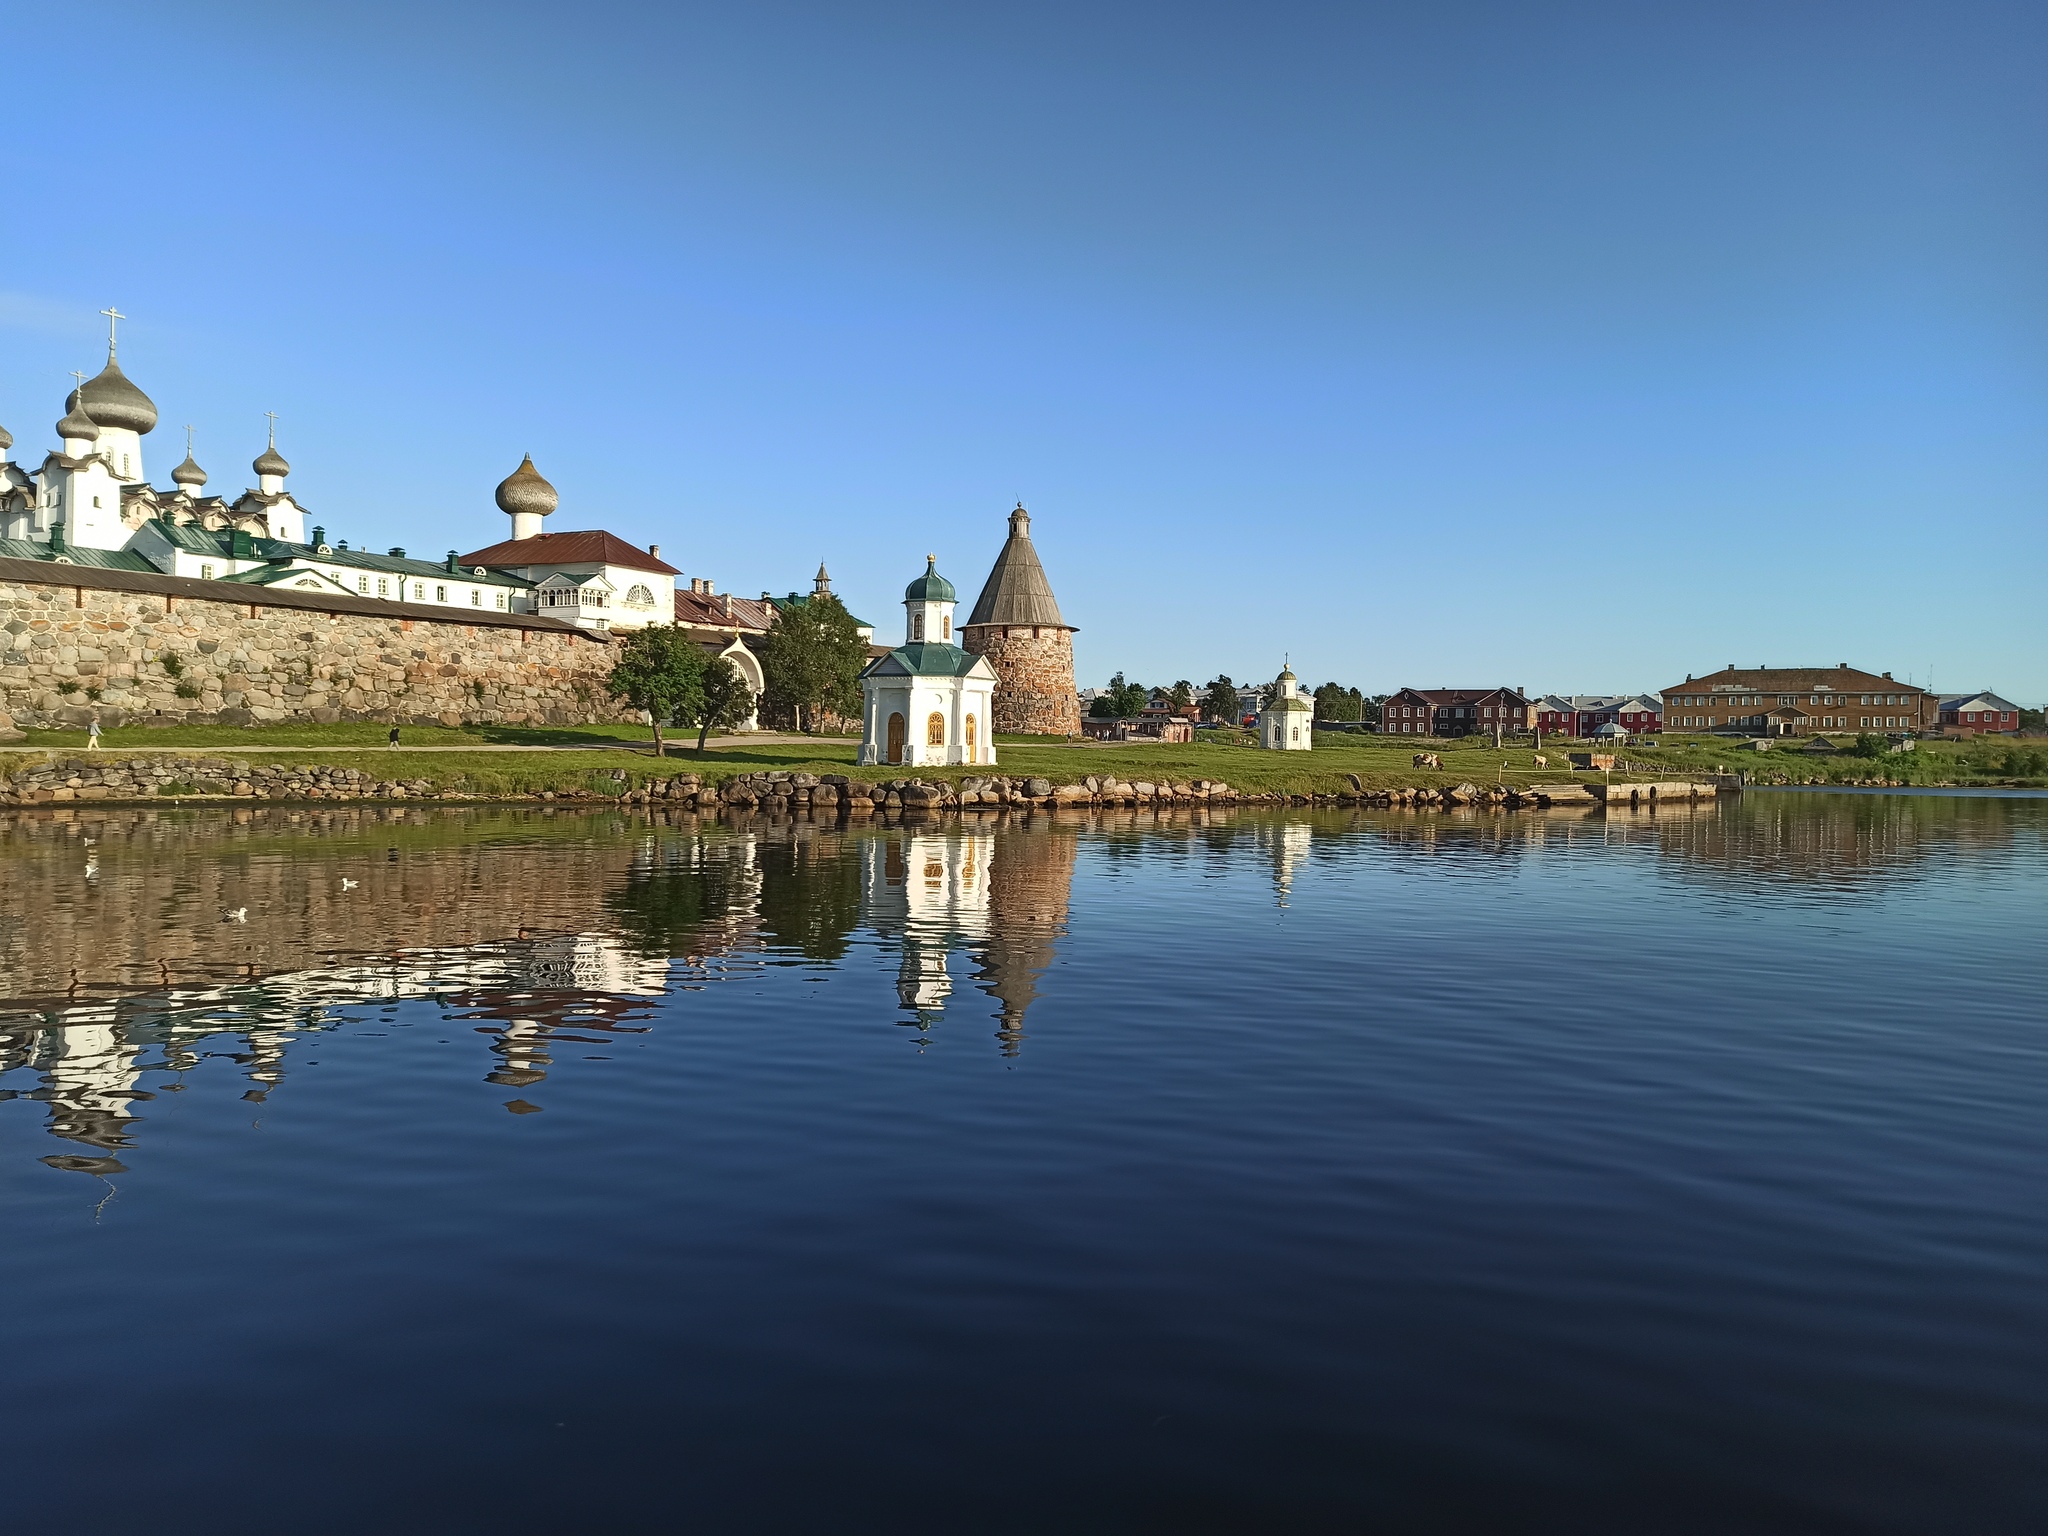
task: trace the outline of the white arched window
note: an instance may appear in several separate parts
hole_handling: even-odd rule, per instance
[[[652,608],[654,604],[654,596],[650,588],[643,584],[636,584],[630,588],[624,601],[627,606],[638,608]]]

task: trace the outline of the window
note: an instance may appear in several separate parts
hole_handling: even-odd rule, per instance
[[[496,603],[496,608],[501,611],[505,610],[507,606],[506,594],[502,590],[495,593]]]
[[[950,641],[952,632],[950,616],[942,616],[941,622],[942,634],[942,640]]]
[[[436,590],[436,602],[445,604],[448,600],[446,585],[437,585]]]
[[[975,759],[977,744],[977,730],[976,717],[972,712],[965,716],[964,728],[965,734],[964,738],[968,756],[971,761]]]
[[[481,599],[482,595],[480,589],[475,588],[471,588],[469,593],[470,603],[473,606],[481,606]]]
[[[214,578],[215,568],[211,563],[201,564],[200,574],[202,579],[210,579]]]
[[[359,593],[368,594],[370,579],[367,575],[358,577],[358,589]]]
[[[414,583],[414,601],[424,601],[424,583]]]
[[[943,714],[933,711],[927,718],[927,745],[931,747],[942,747],[945,743],[945,723]]]
[[[655,604],[654,594],[650,588],[643,584],[637,584],[631,587],[624,600],[627,606],[639,608],[652,608]]]
[[[912,615],[911,636],[913,643],[920,642],[924,639],[924,617],[921,613]]]
[[[388,579],[380,576],[377,580],[377,594],[380,598],[389,596],[388,583]]]

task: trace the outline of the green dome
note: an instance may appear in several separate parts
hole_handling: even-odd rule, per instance
[[[905,601],[910,602],[953,602],[957,601],[955,590],[949,581],[936,572],[936,555],[928,555],[928,567],[926,573],[911,582],[906,589]]]

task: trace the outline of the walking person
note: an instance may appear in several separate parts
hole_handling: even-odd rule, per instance
[[[400,742],[400,728],[397,724],[393,724],[389,731],[387,745],[391,749],[397,748]]]
[[[94,716],[89,723],[87,747],[91,751],[99,750],[101,743],[102,728],[98,718]]]

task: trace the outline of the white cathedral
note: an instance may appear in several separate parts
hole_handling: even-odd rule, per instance
[[[0,557],[134,571],[433,607],[533,613],[604,631],[678,622],[675,568],[660,559],[658,545],[644,550],[602,530],[543,533],[559,497],[527,458],[497,489],[497,505],[511,520],[511,538],[465,556],[450,548],[444,559],[417,559],[400,546],[381,553],[329,538],[284,485],[292,467],[277,450],[273,415],[266,445],[250,466],[257,483],[232,499],[204,492],[209,477],[195,460],[189,435],[185,457],[171,472],[172,490],[159,489],[146,478],[143,439],[158,426],[157,405],[121,371],[113,325],[123,316],[110,309],[107,365],[70,392],[54,432],[60,444],[32,471],[12,461],[13,436],[0,426]]]

